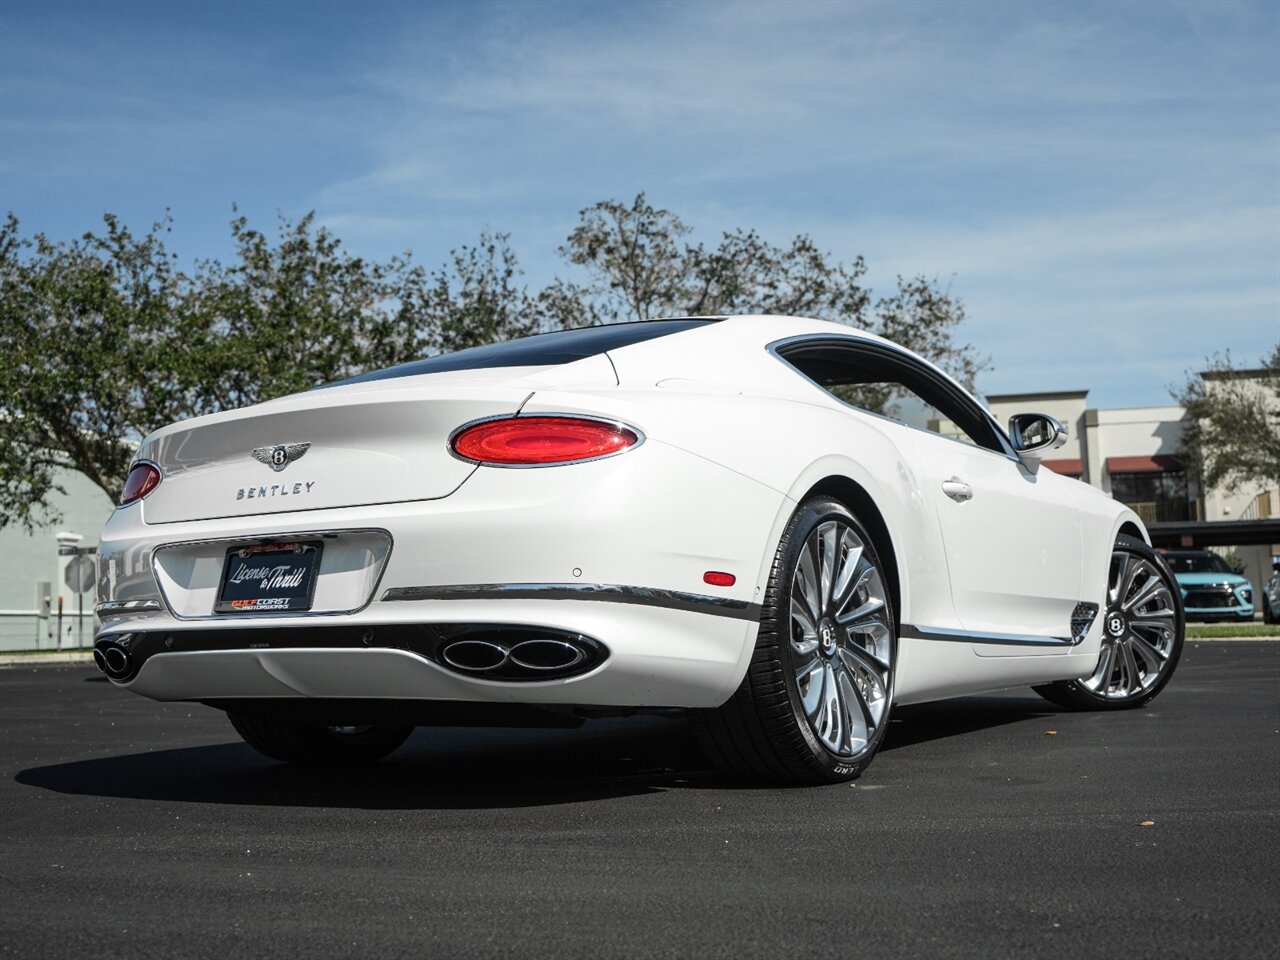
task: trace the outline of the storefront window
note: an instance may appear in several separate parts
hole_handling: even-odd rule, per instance
[[[1145,523],[1171,521],[1186,521],[1192,519],[1185,470],[1125,473],[1111,473],[1111,495],[1134,510]]]

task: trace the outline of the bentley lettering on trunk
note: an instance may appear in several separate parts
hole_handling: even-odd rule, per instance
[[[307,494],[312,492],[316,481],[301,481],[289,484],[256,485],[245,487],[239,487],[236,492],[235,500]]]

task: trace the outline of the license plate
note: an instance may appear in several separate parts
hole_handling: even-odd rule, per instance
[[[227,554],[219,593],[214,609],[214,613],[257,613],[303,611],[311,609],[323,545],[318,542],[285,542],[254,545],[229,549]]]

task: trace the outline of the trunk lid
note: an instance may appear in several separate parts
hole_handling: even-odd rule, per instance
[[[443,498],[459,488],[475,467],[451,455],[448,436],[462,424],[479,418],[515,414],[531,392],[529,385],[512,383],[509,370],[504,383],[467,381],[424,384],[422,377],[404,387],[382,383],[320,389],[247,408],[184,421],[156,432],[143,442],[137,458],[153,462],[162,470],[163,482],[142,503],[146,523],[165,523]]]

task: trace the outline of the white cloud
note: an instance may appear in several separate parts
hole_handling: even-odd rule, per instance
[[[509,231],[533,284],[561,269],[554,253],[583,205],[647,190],[652,201],[679,212],[707,241],[726,228],[753,227],[776,242],[805,231],[844,258],[865,252],[878,288],[901,272],[949,277],[970,308],[970,336],[996,360],[988,385],[1018,377],[1048,354],[1075,382],[1097,369],[1117,391],[1163,395],[1163,384],[1221,345],[1252,356],[1280,322],[1280,21],[1275,4],[793,3],[476,4],[344,8],[326,33],[323,19],[245,34],[151,29],[130,42],[128,23],[72,50],[58,31],[37,37],[19,30],[23,59],[7,39],[0,119],[6,198],[28,185],[51,191],[76,183],[109,196],[215,196],[220,212],[248,193],[259,206],[298,214],[311,207],[354,248],[382,256],[410,247],[430,264],[484,230]]]

